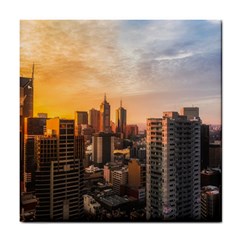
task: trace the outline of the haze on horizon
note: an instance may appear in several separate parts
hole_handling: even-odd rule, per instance
[[[50,20],[22,20],[20,24],[20,76],[31,77],[32,63],[35,62],[34,103],[34,116],[39,112],[47,112],[50,118],[55,116],[73,118],[75,111],[88,111],[92,108],[98,109],[106,92],[107,100],[111,106],[111,119],[115,121],[115,110],[119,107],[121,98],[124,106],[127,110],[127,123],[145,123],[147,117],[161,117],[163,111],[179,111],[181,107],[189,107],[194,106],[199,107],[201,120],[207,124],[221,124],[221,21],[210,21],[190,20],[186,21],[160,20],[100,21]]]

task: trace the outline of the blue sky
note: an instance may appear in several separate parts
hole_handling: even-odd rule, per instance
[[[204,123],[221,124],[221,22],[196,20],[190,21],[159,20],[103,21],[60,21],[21,21],[20,50],[21,75],[28,75],[31,71],[30,67],[32,62],[36,63],[35,99],[36,107],[35,112],[49,112],[50,116],[72,117],[75,110],[88,110],[93,107],[97,109],[102,101],[105,91],[112,108],[112,119],[115,119],[114,114],[121,98],[123,99],[123,105],[128,111],[128,123],[145,123],[147,117],[161,117],[163,111],[177,111],[184,106],[198,106],[200,110],[200,115]]]

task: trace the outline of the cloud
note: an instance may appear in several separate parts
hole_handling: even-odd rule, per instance
[[[165,55],[155,58],[155,60],[159,61],[168,60],[172,60],[181,59],[185,58],[190,57],[194,54],[191,53],[178,53],[177,55],[173,56],[169,55]]]
[[[221,22],[196,21],[62,21],[21,21],[20,30],[20,66],[22,75],[29,75],[32,62],[36,62],[36,71],[35,92],[38,104],[42,106],[51,103],[56,105],[60,102],[69,102],[66,112],[74,111],[74,107],[79,105],[91,108],[91,104],[95,104],[97,99],[101,99],[104,92],[109,92],[112,97],[128,97],[132,96],[137,99],[152,95],[156,97],[157,102],[165,100],[159,96],[165,96],[166,101],[171,101],[177,92],[179,101],[184,100],[186,96],[194,95],[202,98],[221,95],[220,85],[221,81]],[[143,102],[142,106],[151,111]]]

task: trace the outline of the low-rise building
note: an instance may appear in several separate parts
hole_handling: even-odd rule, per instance
[[[126,195],[129,197],[135,198],[137,200],[141,202],[144,202],[146,198],[146,191],[145,187],[132,187],[128,185],[121,185],[120,190],[120,194],[121,196]]]
[[[23,193],[22,192],[20,201],[21,205],[21,211],[20,220],[23,221],[31,221],[35,220],[36,208],[37,203],[37,199],[35,195],[34,194],[29,192],[30,193]]]
[[[84,200],[84,210],[88,213],[95,215],[98,213],[101,206],[92,196],[86,194],[83,196]]]
[[[123,209],[129,205],[130,201],[126,198],[121,197],[117,195],[108,195],[110,196],[105,196],[100,198],[100,201],[103,207],[108,210],[110,211],[118,209]]]
[[[219,189],[218,187],[209,185],[209,186],[202,187],[201,198],[201,219],[205,221],[221,221],[221,207],[220,200],[221,202]]]
[[[113,184],[113,189],[116,194],[120,195],[120,189],[121,185],[124,185],[128,183],[128,171],[127,167],[123,167],[122,169],[118,170],[114,170],[112,174]]]
[[[114,162],[111,162],[104,165],[104,178],[107,183],[112,183],[112,173],[114,170],[118,170],[121,169],[122,165],[122,164]]]

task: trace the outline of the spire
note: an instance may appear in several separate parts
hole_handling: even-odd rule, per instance
[[[106,102],[106,93],[104,93],[104,102]]]
[[[122,109],[122,98],[120,101],[120,106]]]
[[[35,66],[33,61],[32,70],[32,82],[34,79],[34,68]]]

